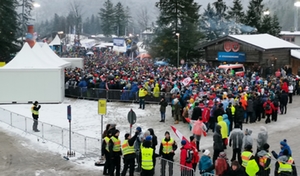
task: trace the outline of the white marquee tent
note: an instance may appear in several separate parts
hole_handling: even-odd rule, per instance
[[[71,67],[70,65],[71,68],[77,68],[75,67],[83,69],[84,67],[84,62],[83,58],[61,58],[65,61],[71,63]]]
[[[64,60],[57,55],[56,56],[55,52],[53,52],[47,43],[44,43],[42,47],[43,52],[49,57],[50,57],[50,60],[57,63],[60,67],[70,67],[71,65],[71,63]]]
[[[42,103],[59,103],[63,101],[64,97],[64,69],[60,67],[56,66],[52,66],[48,64],[39,57],[34,52],[26,42],[23,47],[19,53],[15,57],[15,58],[6,65],[0,68],[0,79],[3,84],[0,87],[0,103],[27,103],[35,101],[38,101]]]
[[[56,35],[54,39],[53,39],[49,45],[52,46],[57,45],[61,45],[61,41],[58,35]]]

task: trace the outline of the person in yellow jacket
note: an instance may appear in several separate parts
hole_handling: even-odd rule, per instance
[[[101,149],[102,147],[102,157],[105,156],[105,160],[103,172],[103,175],[109,175],[110,171],[109,173],[110,158],[109,160],[110,156],[109,149],[109,142],[112,135],[112,130],[108,130],[107,133],[107,134],[104,138],[102,142]]]
[[[248,163],[245,170],[247,175],[250,176],[256,176],[257,172],[258,174],[259,168],[259,167],[256,161],[254,156],[252,156],[248,162]]]
[[[110,176],[114,176],[114,171],[116,171],[116,176],[120,176],[120,172],[121,158],[122,153],[121,148],[121,142],[119,138],[119,130],[115,130],[112,134],[113,134],[109,142],[109,147],[110,159],[109,157],[110,163],[110,167],[109,172],[110,170]]]
[[[146,89],[143,87],[142,86],[139,90],[139,109],[145,109],[145,98],[147,94],[148,94]]]
[[[39,105],[38,101],[35,101],[32,107],[31,108],[32,116],[34,120],[33,125],[33,131],[35,132],[39,132],[39,130],[37,128],[38,125],[39,111],[41,107],[41,105]]]
[[[245,172],[246,174],[246,169],[248,165],[248,163],[253,156],[252,147],[251,145],[246,145],[248,146],[245,146],[244,150],[241,155],[242,162],[241,165],[243,169]]]
[[[129,133],[126,133],[124,137],[125,137],[125,139],[122,144],[121,146],[124,159],[124,165],[123,170],[121,174],[121,176],[125,176],[127,172],[127,171],[129,167],[129,176],[134,176],[135,163],[136,153],[135,155],[134,143],[136,139],[138,134],[140,133],[136,132],[134,136],[132,138]]]
[[[283,155],[279,157],[275,165],[274,176],[297,176],[297,171],[294,160],[290,155],[289,157],[289,151],[286,149],[283,150]]]
[[[151,140],[152,140],[151,136],[147,136],[144,141],[141,150],[141,165],[142,169],[141,176],[153,176],[154,174],[154,168],[155,152],[153,148],[151,146]]]
[[[221,126],[221,134],[223,142],[224,149],[226,149],[227,144],[228,142],[228,138],[227,140],[228,136],[228,127],[225,121],[224,121],[222,116],[218,116],[217,121],[218,119],[218,125]]]
[[[160,90],[159,85],[160,84],[156,83],[154,88],[153,91],[153,95],[155,98],[159,98],[160,94]]]

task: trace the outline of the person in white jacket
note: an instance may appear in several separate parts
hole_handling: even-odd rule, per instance
[[[294,86],[290,83],[288,87],[289,103],[291,104],[292,102],[292,98],[293,94]]]

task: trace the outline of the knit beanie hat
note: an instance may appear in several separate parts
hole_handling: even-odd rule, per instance
[[[186,140],[182,140],[181,143],[183,146],[186,145]]]

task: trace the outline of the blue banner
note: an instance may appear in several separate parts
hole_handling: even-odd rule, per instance
[[[245,53],[239,52],[218,52],[218,61],[225,62],[244,62],[246,61],[246,57]]]
[[[114,38],[113,40],[113,44],[114,46],[123,47],[125,42],[124,38]]]

